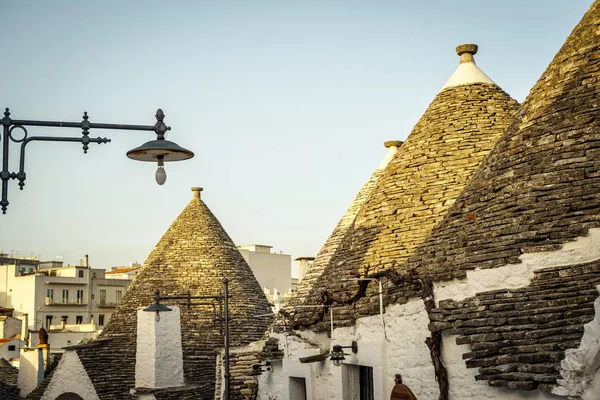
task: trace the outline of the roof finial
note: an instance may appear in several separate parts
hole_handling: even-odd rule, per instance
[[[201,199],[201,193],[203,190],[203,188],[201,187],[192,187],[191,189],[194,193],[194,197],[198,196],[198,199]]]
[[[384,146],[387,148],[395,147],[399,148],[404,142],[403,141],[395,140],[384,141]]]
[[[478,46],[475,44],[463,44],[456,47],[456,51],[460,58],[460,64],[471,62],[474,63],[474,56],[478,50]]]

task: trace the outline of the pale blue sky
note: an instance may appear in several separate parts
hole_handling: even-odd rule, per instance
[[[476,43],[481,47],[475,59],[482,70],[517,100],[521,102],[592,2],[588,0],[416,1],[280,1],[2,1],[0,34],[2,39],[0,107],[11,107],[12,118],[79,121],[84,110],[93,122],[154,124],[154,111],[161,106],[172,129],[168,137],[197,154],[191,161],[166,165],[168,180],[162,188],[154,182],[155,165],[131,161],[125,157],[126,151],[152,138],[153,134],[95,130],[90,136],[108,136],[114,141],[107,145],[93,145],[86,156],[77,144],[32,143],[28,147],[25,190],[20,192],[15,181],[10,184],[8,214],[0,217],[0,249],[22,256],[37,255],[49,260],[62,253],[66,262],[75,263],[89,253],[92,266],[107,267],[142,261],[191,198],[191,186],[204,186],[203,198],[237,244],[265,243],[294,256],[315,255],[355,195],[385,155],[384,140],[404,139],[459,62],[453,48],[461,43]],[[78,130],[31,130],[30,134],[79,136]],[[17,148],[13,146],[11,162],[16,169]]]

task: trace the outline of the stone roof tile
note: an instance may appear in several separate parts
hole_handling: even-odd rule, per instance
[[[341,280],[362,276],[388,268],[392,265],[407,259],[441,220],[469,179],[510,123],[519,104],[494,83],[479,82],[447,87],[436,96],[396,155],[387,166],[372,192],[346,230],[341,241],[306,298],[306,304],[321,304],[323,291],[346,295],[349,291]],[[296,321],[302,325],[311,325],[315,311],[306,308],[298,311]],[[358,302],[368,308],[369,301]],[[341,323],[351,323],[351,317]],[[362,313],[359,305],[355,314]]]
[[[532,252],[554,250],[582,235],[591,227],[600,227],[600,118],[600,44],[598,27],[600,23],[600,2],[596,1],[573,31],[534,87],[518,112],[514,121],[445,217],[444,221],[423,244],[403,269],[411,269],[420,265],[432,276],[464,277],[467,269],[496,267],[511,263],[518,263],[520,254]]]
[[[271,312],[268,302],[250,268],[219,222],[200,197],[201,188],[193,188],[194,196],[188,205],[175,220],[152,251],[136,276],[97,342],[74,347],[100,398],[109,400],[123,398],[135,384],[135,359],[137,316],[137,309],[152,304],[154,291],[158,288],[163,296],[184,295],[189,290],[192,296],[214,296],[222,292],[222,278],[229,278],[230,346],[243,346],[261,338],[271,322],[272,318],[264,315]],[[213,322],[213,307],[194,305],[189,309],[181,307],[181,329],[184,364],[184,377],[186,382],[202,388],[193,395],[198,399],[213,398],[215,388],[216,354],[223,345],[223,339],[218,322]],[[159,398],[169,398],[171,391],[165,391],[160,393]]]

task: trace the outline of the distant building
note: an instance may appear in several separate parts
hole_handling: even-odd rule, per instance
[[[254,275],[268,297],[270,302],[280,299],[287,293],[291,292],[293,288],[291,273],[291,255],[271,252],[272,246],[253,244],[251,245],[236,246],[244,258],[249,265]]]
[[[86,324],[95,324],[100,331],[107,322],[130,284],[131,279],[110,279],[106,277],[104,269],[88,267],[87,256],[83,266],[64,266],[60,261],[43,262],[35,259],[23,259],[0,257],[0,306],[13,308],[14,317],[24,320],[28,329],[36,330],[43,326],[49,331],[62,324],[66,326]]]
[[[105,279],[123,279],[132,280],[137,274],[142,265],[134,261],[129,267],[112,267],[111,270],[105,273]]]

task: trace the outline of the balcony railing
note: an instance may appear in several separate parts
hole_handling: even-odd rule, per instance
[[[50,297],[46,297],[45,300],[45,305],[85,305],[87,304],[85,300],[86,299],[75,298],[77,299],[56,298]]]
[[[97,305],[97,307],[104,308],[111,308],[118,307],[116,306],[120,303],[116,301],[108,302],[107,301],[101,299]]]

